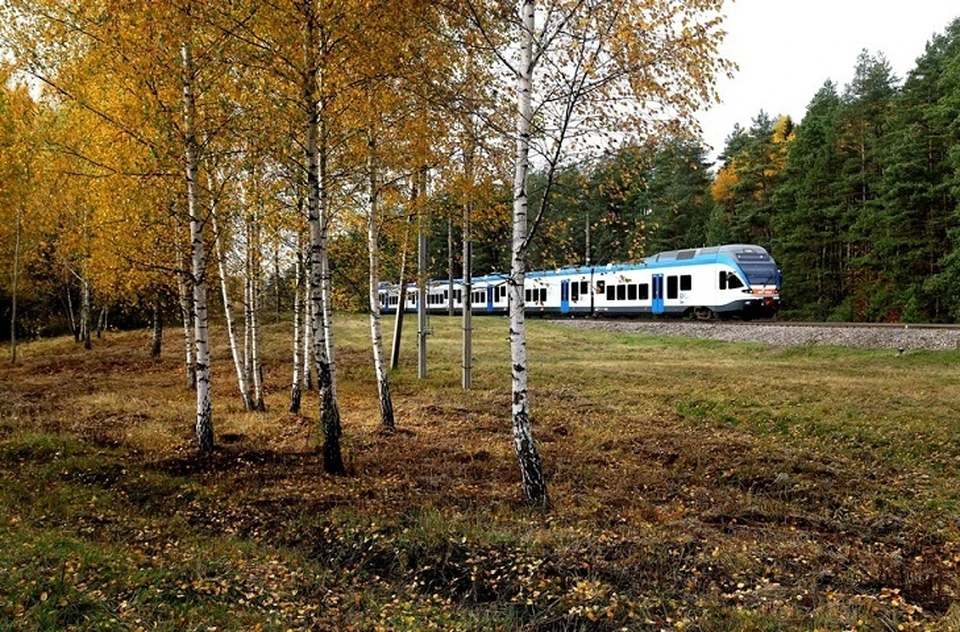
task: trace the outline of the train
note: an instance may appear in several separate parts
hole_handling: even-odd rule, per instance
[[[744,320],[775,317],[779,307],[781,274],[774,259],[762,246],[749,244],[729,244],[717,246],[667,251],[644,258],[636,263],[573,267],[547,271],[531,271],[525,275],[524,294],[525,313],[530,314],[589,316],[676,316],[707,320],[720,318]],[[471,312],[477,314],[506,314],[508,309],[508,275],[495,273],[472,278]],[[464,283],[460,280],[430,280],[426,287],[426,309],[429,314],[447,314],[452,293],[454,311],[462,314]],[[415,285],[408,285],[402,297],[398,284],[382,283],[378,289],[381,312],[387,314],[395,313],[403,300],[403,309],[408,312],[417,312],[419,293]]]

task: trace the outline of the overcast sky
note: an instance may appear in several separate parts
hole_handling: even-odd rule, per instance
[[[720,53],[740,66],[733,79],[721,79],[718,86],[723,102],[700,116],[705,140],[713,149],[710,155],[716,157],[736,122],[748,128],[752,119],[762,109],[771,115],[788,114],[799,124],[810,100],[827,79],[832,79],[841,91],[852,78],[857,56],[863,48],[885,54],[897,76],[902,79],[911,68],[932,35],[943,32],[950,21],[960,16],[960,2],[951,0],[728,0],[725,11],[727,36]]]

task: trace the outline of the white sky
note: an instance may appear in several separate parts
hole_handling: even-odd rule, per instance
[[[960,1],[948,0],[727,0],[725,29],[728,33],[720,53],[740,66],[732,80],[721,78],[718,87],[723,103],[702,114],[699,119],[713,158],[722,150],[735,122],[746,128],[761,109],[771,115],[788,114],[799,124],[814,95],[827,79],[833,80],[841,91],[852,78],[858,54],[866,47],[871,53],[882,52],[891,63],[894,73],[902,80],[922,53],[928,40],[936,33],[942,33],[953,19],[960,16]]]

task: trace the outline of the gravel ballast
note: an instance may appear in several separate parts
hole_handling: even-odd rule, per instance
[[[761,324],[749,324],[732,322],[648,321],[613,320],[580,320],[573,319],[552,321],[571,327],[615,332],[703,338],[734,342],[758,342],[780,347],[803,345],[829,345],[851,347],[904,350],[960,350],[960,329],[940,328],[925,328],[911,325],[879,327],[860,326],[788,325],[767,323]]]

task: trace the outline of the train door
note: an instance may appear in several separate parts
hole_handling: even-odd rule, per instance
[[[486,299],[487,301],[486,306],[486,310],[488,313],[492,313],[494,309],[494,295],[495,287],[488,285],[486,289]]]
[[[562,314],[567,314],[570,310],[570,280],[561,280],[561,295],[560,310]]]
[[[652,314],[660,314],[664,313],[664,283],[662,274],[654,274],[652,277]]]

